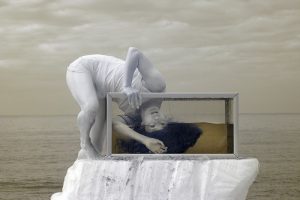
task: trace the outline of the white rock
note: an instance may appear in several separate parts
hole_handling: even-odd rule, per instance
[[[185,200],[242,200],[246,199],[249,188],[257,176],[259,165],[257,159],[241,159],[243,160],[229,159],[199,160],[181,160],[162,159],[158,160],[150,159],[130,159],[126,160],[106,159],[101,160],[77,160],[68,170],[61,193],[52,194],[51,200]]]

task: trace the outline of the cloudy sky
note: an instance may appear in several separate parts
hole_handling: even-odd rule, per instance
[[[191,0],[177,1],[171,0],[155,1],[151,0],[143,1],[139,0],[133,1],[125,0],[119,1],[103,0],[0,0],[0,115],[41,115],[74,114],[79,111],[65,84],[65,76],[66,66],[73,60],[81,55],[97,53],[111,55],[124,59],[129,46],[134,46],[143,51],[166,78],[168,91],[177,92],[229,92],[236,91],[240,93],[240,104],[241,112],[253,113],[300,112],[300,0],[218,0],[214,1],[202,0]]]

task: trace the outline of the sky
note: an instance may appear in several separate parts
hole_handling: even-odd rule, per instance
[[[294,0],[193,0],[176,1],[172,0],[155,1],[151,0],[124,0],[120,1],[104,0],[0,0],[0,115],[68,115],[77,113],[79,108],[69,92],[65,82],[66,66],[80,56],[90,54],[103,54],[125,59],[128,47],[133,46],[141,50],[164,76],[167,83],[167,92],[240,92],[240,113],[300,113],[300,0]]]

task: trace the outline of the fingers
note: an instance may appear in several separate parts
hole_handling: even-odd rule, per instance
[[[167,152],[167,150],[168,148],[164,146],[162,147],[160,147],[159,153],[163,153]]]
[[[161,148],[154,151],[152,152],[158,154],[159,154],[168,152],[167,151],[167,147],[163,148]]]
[[[134,93],[131,93],[127,95],[128,97],[128,101],[129,105],[133,108],[135,108],[135,99],[134,95],[135,97]]]
[[[133,93],[128,96],[128,102],[131,107],[136,109],[140,109],[139,108],[141,105],[142,100],[141,95],[137,92],[135,93]]]
[[[162,141],[158,140],[157,142],[159,146],[158,147],[156,151],[154,152],[157,153],[163,153],[167,152],[168,147],[166,147]]]
[[[133,108],[134,108],[134,95],[132,94],[131,93],[128,97],[128,101],[130,106]]]
[[[164,144],[163,142],[157,139],[151,138],[147,138],[147,141],[146,139],[144,145],[152,152],[156,154],[163,153],[167,152],[167,148],[168,149]]]
[[[128,96],[128,101],[129,105],[133,108],[137,108],[136,103],[136,95],[133,93]]]
[[[137,94],[139,95],[137,95],[139,107],[142,105],[142,97],[140,93]]]
[[[142,99],[141,95],[137,89],[130,87],[126,87],[123,89],[123,93],[126,94],[128,101],[129,104],[132,108],[139,109],[139,107],[140,107],[142,103]]]
[[[134,100],[133,105],[134,103],[134,108],[138,109],[139,107],[138,96],[137,92],[135,95],[134,93]]]
[[[131,107],[133,107],[132,104],[132,95],[128,95],[128,102]]]
[[[166,153],[168,149],[168,147],[163,147],[165,148],[161,148],[161,153]]]
[[[161,148],[165,148],[165,146],[163,142],[159,140],[157,141],[161,146]]]

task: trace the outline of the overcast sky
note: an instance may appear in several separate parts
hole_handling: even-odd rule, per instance
[[[65,76],[66,66],[73,60],[82,55],[94,53],[112,55],[124,59],[129,46],[135,46],[145,53],[166,78],[168,91],[177,92],[229,92],[236,91],[240,93],[240,104],[241,112],[275,113],[292,112],[300,112],[300,0],[219,0],[215,1],[201,0],[168,1],[138,0],[134,1],[90,0],[0,0],[0,115],[41,115],[74,114],[79,111],[65,84]]]

